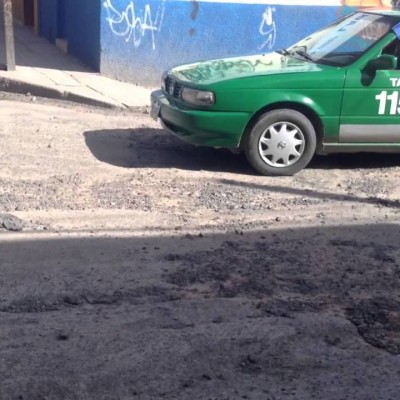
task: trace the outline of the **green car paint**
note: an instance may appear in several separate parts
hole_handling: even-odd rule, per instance
[[[191,82],[202,85],[207,85],[237,78],[253,77],[255,74],[260,75],[280,74],[284,71],[290,73],[313,71],[319,69],[318,65],[304,62],[300,60],[293,59],[285,64],[285,58],[276,53],[250,56],[207,61],[189,65],[174,68],[172,72],[178,79],[184,82]]]
[[[163,75],[163,89],[152,93],[152,117],[160,119],[164,127],[182,139],[192,144],[255,151],[255,149],[245,149],[247,136],[259,119],[273,110],[294,110],[305,116],[311,123],[315,131],[316,147],[311,151],[318,153],[373,151],[400,151],[400,69],[395,67],[395,56],[400,56],[400,43],[399,36],[400,10],[394,9],[385,11],[366,11],[355,13],[340,20],[301,41],[287,50],[266,54],[207,61],[175,67]],[[193,105],[182,98],[184,88],[193,89],[213,95],[213,103]],[[282,164],[283,175],[298,172],[293,166],[286,172],[285,167],[296,163],[296,148],[294,156]],[[269,173],[274,163],[269,163],[267,157],[268,171],[263,173]],[[299,138],[308,146],[306,135]],[[398,41],[398,53],[393,54]],[[278,167],[275,175],[281,175]],[[259,143],[260,154],[264,151]],[[275,142],[280,146],[287,143]]]

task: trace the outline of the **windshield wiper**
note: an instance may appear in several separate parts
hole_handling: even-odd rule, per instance
[[[306,50],[307,50],[306,46],[301,46],[297,48],[295,48],[290,52],[292,56],[293,54],[298,55],[303,58],[309,61],[314,62],[316,61],[308,54]]]
[[[291,54],[288,50],[284,49],[281,49],[274,51],[279,54],[287,56]]]

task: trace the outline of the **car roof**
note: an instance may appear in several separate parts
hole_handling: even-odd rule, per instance
[[[382,15],[389,16],[399,17],[400,19],[400,7],[393,7],[389,8],[376,8],[357,10],[360,12],[364,12]]]

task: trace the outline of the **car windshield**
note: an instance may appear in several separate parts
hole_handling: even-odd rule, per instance
[[[337,21],[336,22],[309,36],[281,53],[295,57],[318,63],[340,66],[345,66],[350,64],[358,58],[368,49],[389,32],[396,23],[396,19],[387,16],[379,15],[372,13],[357,12]]]

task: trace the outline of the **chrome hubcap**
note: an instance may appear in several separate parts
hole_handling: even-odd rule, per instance
[[[286,143],[284,142],[280,142],[280,144],[279,142],[277,146],[278,148],[278,149],[282,150],[286,147]]]
[[[298,126],[288,122],[277,122],[268,127],[262,134],[259,141],[259,153],[264,162],[273,167],[278,167],[278,168],[290,166],[297,162],[303,154],[305,147],[305,141],[304,134]]]

